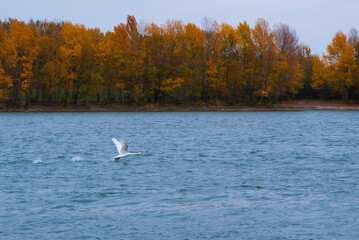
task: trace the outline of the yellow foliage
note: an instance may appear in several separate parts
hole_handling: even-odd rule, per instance
[[[207,64],[207,72],[206,70],[207,76],[207,80],[209,84],[210,91],[211,97],[215,97],[213,98],[220,97],[224,97],[227,93],[227,85],[223,78],[221,78],[219,72],[225,72],[225,69],[220,69],[220,71],[218,71],[217,66],[211,61],[210,60]]]
[[[145,26],[138,24],[134,16],[129,15],[126,22],[115,26],[113,31],[103,33],[98,29],[88,29],[84,25],[65,23],[30,22],[26,24],[16,20],[9,20],[8,24],[0,24],[0,99],[7,99],[10,88],[14,93],[10,102],[20,100],[20,93],[32,93],[31,99],[43,97],[42,101],[53,101],[70,100],[75,98],[88,100],[110,98],[129,103],[146,102],[152,103],[161,99],[160,95],[175,102],[198,101],[222,101],[229,104],[274,101],[297,94],[304,84],[307,88],[310,83],[314,90],[329,90],[337,94],[345,91],[352,97],[358,93],[359,80],[358,57],[353,46],[348,43],[347,36],[341,32],[337,32],[327,50],[327,54],[321,59],[317,57],[313,59],[310,49],[306,46],[301,46],[295,38],[285,38],[276,27],[272,30],[266,20],[258,19],[253,29],[245,21],[236,26],[214,22],[208,23],[203,30],[194,24],[184,24],[180,21],[171,21],[159,26],[153,23]],[[120,98],[116,97],[120,88]],[[303,69],[307,73],[304,79]],[[311,80],[311,69],[313,73]]]
[[[197,27],[196,25],[192,24],[187,24],[185,27],[185,35],[186,41],[189,45],[189,46],[193,53],[204,47],[205,39],[205,35],[204,31]]]
[[[270,97],[269,96],[269,92],[265,90],[262,90],[261,92],[261,96],[265,97],[266,98]]]
[[[142,84],[136,84],[134,87],[134,92],[138,98],[140,98],[144,97],[143,88]]]
[[[319,58],[320,57],[314,57],[313,60],[313,69],[312,82],[311,87],[315,90],[320,90],[324,88],[327,84],[327,79],[328,75],[326,69],[326,68],[323,63]]]
[[[0,61],[0,99],[3,99],[7,100],[9,99],[8,92],[9,88],[13,86],[11,77],[6,75]]]
[[[16,20],[12,20],[9,27],[9,31],[3,38],[2,46],[0,51],[3,58],[3,62],[6,67],[7,65],[7,73],[13,77],[13,80],[20,83],[21,89],[27,92],[29,88],[30,84],[33,79],[33,65],[36,58],[39,53],[39,43],[34,31],[23,23]],[[23,94],[25,92],[20,92]],[[4,72],[2,75],[4,76]]]
[[[304,74],[303,70],[301,69],[301,65],[296,61],[292,59],[288,59],[285,55],[283,55],[277,51],[275,55],[276,59],[273,62],[273,68],[269,78],[268,84],[265,90],[269,92],[273,95],[274,100],[278,100],[279,96],[292,95],[296,95],[303,86],[301,79],[303,78]],[[261,96],[265,97],[264,95]]]
[[[120,89],[125,89],[125,83],[116,83],[116,87]]]
[[[173,78],[169,78],[167,79],[162,81],[160,88],[160,91],[164,93],[168,94],[172,93],[175,89],[179,88],[184,81],[185,80],[181,78],[171,79]]]
[[[354,46],[347,42],[347,37],[342,31],[338,31],[332,40],[331,44],[328,45],[327,50],[328,54],[324,56],[324,61],[326,61],[328,66],[327,71],[326,78],[329,85],[333,86],[333,91],[338,90],[346,93],[348,98],[348,88],[355,86],[355,74],[359,71],[358,66],[355,60],[355,51]]]

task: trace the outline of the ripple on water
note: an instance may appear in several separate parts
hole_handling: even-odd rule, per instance
[[[289,239],[356,239],[359,235],[359,163],[358,158],[359,112],[274,112],[242,112],[238,113],[79,113],[1,114],[0,135],[0,239],[116,239],[120,237],[126,239],[239,239],[279,239],[285,236]],[[129,156],[118,162],[111,161],[118,152],[110,139],[114,136],[122,138],[129,144],[129,151],[147,153],[141,156]]]

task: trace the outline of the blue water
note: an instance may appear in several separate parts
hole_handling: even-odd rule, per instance
[[[158,113],[0,113],[0,239],[359,239],[359,112],[309,112],[304,112]],[[122,138],[129,144],[129,151],[145,153],[139,156],[129,156],[118,162],[111,161],[117,153],[111,137]]]

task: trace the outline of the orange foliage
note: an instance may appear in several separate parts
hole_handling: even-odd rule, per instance
[[[175,89],[179,88],[184,81],[182,78],[180,78],[174,79],[170,78],[163,81],[162,82],[160,87],[160,91],[164,93],[169,94],[176,90]]]
[[[235,26],[224,23],[220,24],[214,21],[207,21],[204,30],[191,23],[187,24],[174,20],[162,25],[152,23],[144,25],[138,24],[134,16],[129,15],[126,22],[118,24],[113,30],[103,34],[98,28],[90,29],[80,24],[30,21],[26,24],[16,20],[10,20],[0,24],[0,98],[18,106],[23,98],[27,103],[36,102],[71,102],[75,104],[79,101],[94,101],[106,103],[117,102],[128,104],[156,103],[163,100],[174,103],[203,101],[211,103],[221,101],[231,104],[269,104],[298,95],[303,87],[333,96],[346,95],[347,100],[352,96],[357,96],[359,91],[359,64],[357,37],[353,35],[349,40],[344,33],[338,32],[327,49],[327,53],[322,59],[312,56],[310,48],[299,43],[295,31],[285,24],[278,24],[271,28],[266,20],[258,19],[254,27],[250,27],[245,21]]]

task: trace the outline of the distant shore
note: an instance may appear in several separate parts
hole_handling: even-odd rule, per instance
[[[84,105],[80,104],[76,106],[70,106],[65,107],[61,104],[53,104],[49,105],[39,104],[33,105],[29,107],[11,108],[7,109],[5,104],[0,105],[0,112],[170,112],[209,111],[229,112],[232,111],[312,111],[359,111],[359,105],[346,104],[341,101],[306,100],[294,100],[292,101],[287,101],[279,103],[269,107],[254,107],[237,105],[233,106],[201,105],[159,105],[149,104],[141,106],[132,106],[116,104],[109,105],[93,104]]]

